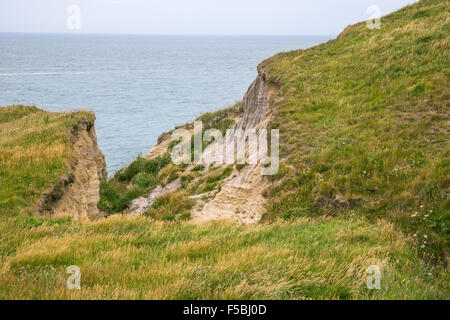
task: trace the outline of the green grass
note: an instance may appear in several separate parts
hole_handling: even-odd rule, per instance
[[[129,218],[118,216],[94,223],[65,220],[33,220],[21,218],[11,219],[0,226],[0,251],[4,260],[0,275],[0,298],[11,299],[443,299],[448,298],[448,279],[436,269],[423,263],[398,230],[392,225],[382,221],[374,223],[353,219],[300,219],[293,223],[278,223],[253,227],[244,227],[222,222],[199,226],[183,223],[156,222],[148,218]],[[69,264],[81,267],[81,290],[73,292],[66,288],[67,275],[64,271]],[[378,264],[382,271],[382,289],[373,291],[366,289],[367,267]]]
[[[73,149],[69,141],[68,135],[70,130],[77,126],[77,122],[84,119],[94,122],[94,114],[87,112],[65,113],[56,113],[44,111],[34,107],[20,106],[0,107],[0,216],[14,216],[21,212],[27,213],[41,195],[43,191],[58,184],[62,175],[68,172],[73,159]]]
[[[156,186],[181,178],[182,190],[159,198],[142,217],[111,216],[98,222],[74,221],[69,218],[48,219],[31,216],[33,206],[42,191],[58,182],[73,161],[67,133],[83,118],[94,119],[91,113],[49,113],[33,107],[14,106],[0,109],[0,299],[450,299],[444,253],[449,247],[449,193],[450,169],[448,129],[449,73],[448,62],[449,2],[423,0],[419,3],[383,18],[381,30],[368,30],[364,24],[355,25],[337,39],[310,49],[279,54],[263,63],[260,68],[267,80],[279,88],[271,127],[280,129],[282,161],[279,174],[271,178],[273,183],[264,193],[268,200],[266,220],[257,226],[239,226],[225,221],[201,225],[185,222],[194,203],[188,195],[217,190],[235,168],[174,166],[164,157],[152,160],[139,158],[102,185],[100,209],[109,213],[121,212],[134,199],[149,192]],[[208,127],[221,130],[232,125],[233,112],[241,112],[239,103],[235,109],[226,109],[200,117]],[[382,290],[368,290],[366,269],[374,264],[382,269]],[[77,264],[81,269],[81,291],[68,291],[66,267]]]
[[[369,30],[364,22],[353,26],[347,32],[336,39],[310,49],[281,53],[263,63],[260,67],[267,80],[279,88],[279,99],[274,107],[276,112],[270,127],[280,129],[281,153],[282,162],[280,172],[273,180],[278,181],[266,194],[269,200],[267,220],[273,220],[280,216],[290,219],[296,216],[344,216],[351,212],[371,219],[386,218],[399,224],[406,232],[427,235],[430,240],[423,253],[445,263],[444,250],[450,247],[450,204],[448,196],[450,192],[449,101],[450,60],[449,39],[449,1],[424,0],[381,19],[381,30]],[[412,217],[417,212],[424,220]]]
[[[120,213],[127,209],[133,200],[147,195],[162,182],[163,178],[159,174],[161,170],[165,168],[171,161],[169,155],[165,155],[154,159],[146,159],[140,156],[128,166],[115,173],[114,177],[102,183],[100,189],[100,201],[98,205],[99,209],[108,214]]]
[[[184,192],[178,192],[174,193],[169,193],[157,199],[153,204],[144,214],[144,215],[152,218],[157,220],[170,221],[177,221],[188,220],[191,216],[190,212],[194,204],[193,200],[189,199],[188,195]]]

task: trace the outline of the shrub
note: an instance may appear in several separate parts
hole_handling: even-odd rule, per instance
[[[205,166],[203,165],[198,165],[196,166],[190,171],[195,172],[199,172],[204,170],[205,168]]]
[[[181,220],[188,220],[190,217],[190,211],[194,204],[193,200],[189,199],[186,193],[182,192],[177,192],[173,193],[170,193],[159,198],[153,203],[152,207],[143,214],[158,220],[172,221]]]

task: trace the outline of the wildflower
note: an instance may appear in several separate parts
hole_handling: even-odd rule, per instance
[[[420,208],[424,208],[423,204],[422,206],[421,204]]]
[[[428,238],[428,236],[426,235],[424,235],[424,238]]]
[[[421,248],[424,249],[425,247],[425,245],[422,245]]]
[[[417,234],[414,234],[413,237],[417,237]]]

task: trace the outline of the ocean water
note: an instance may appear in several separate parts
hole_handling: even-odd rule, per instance
[[[331,36],[275,36],[253,37],[215,36],[161,36],[83,35],[17,34],[0,33],[0,106],[19,104],[35,105],[41,108],[54,111],[66,111],[80,109],[90,109],[96,112],[97,119],[96,124],[99,146],[105,154],[108,168],[110,174],[132,161],[140,154],[145,154],[156,142],[160,134],[176,126],[193,120],[202,113],[228,106],[241,99],[257,74],[256,67],[263,60],[279,52],[309,47],[328,40]]]

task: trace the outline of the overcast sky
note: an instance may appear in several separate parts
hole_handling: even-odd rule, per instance
[[[378,5],[383,15],[414,2],[413,0],[0,0],[0,32],[102,33],[123,34],[207,34],[224,35],[337,35],[345,26],[367,19],[366,9],[372,5]],[[80,9],[80,29],[68,29],[67,24],[68,17],[67,8],[72,5],[77,5]]]

